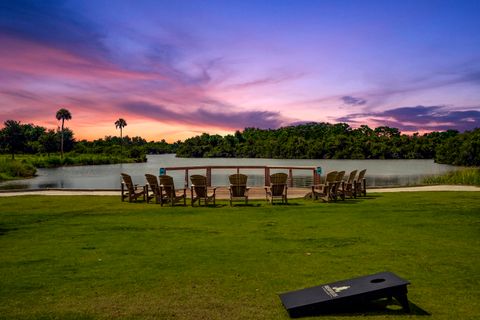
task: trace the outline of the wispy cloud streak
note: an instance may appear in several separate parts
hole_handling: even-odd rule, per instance
[[[398,128],[409,132],[416,131],[427,131],[455,129],[463,131],[473,129],[480,126],[480,108],[477,110],[471,110],[455,111],[449,110],[444,106],[417,106],[413,107],[402,107],[380,112],[364,113],[357,113],[338,118],[337,121],[361,124],[367,122],[373,123],[377,125],[386,125]]]
[[[134,112],[148,118],[156,119],[163,122],[172,123],[188,124],[196,127],[207,126],[212,126],[218,128],[235,130],[247,127],[254,127],[267,129],[270,128],[277,128],[290,122],[290,120],[283,117],[277,112],[261,111],[242,111],[232,112],[228,110],[222,111],[212,111],[205,108],[200,108],[190,111],[178,111],[170,109],[163,105],[154,104],[136,101],[138,102],[130,102],[119,105],[119,108],[126,112]]]

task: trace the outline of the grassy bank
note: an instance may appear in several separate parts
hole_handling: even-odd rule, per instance
[[[367,198],[331,204],[315,203],[303,200],[292,200],[290,206],[266,205],[264,201],[231,208],[223,201],[216,208],[166,207],[142,203],[121,203],[118,197],[69,196],[58,197],[32,196],[0,198],[0,319],[289,319],[278,297],[278,293],[362,275],[388,270],[410,280],[409,295],[414,314],[431,313],[431,319],[476,319],[480,313],[480,192],[434,192],[428,193],[406,193],[372,194]],[[412,319],[395,305],[383,310],[354,315],[351,319]],[[345,319],[345,317],[331,315],[321,319]]]
[[[0,158],[0,181],[17,179],[22,178],[27,178],[35,176],[36,171],[35,167],[29,163],[24,161],[14,160],[7,158]]]
[[[125,163],[146,162],[146,157],[135,158],[131,158],[124,156],[119,155],[99,154],[83,154],[68,153],[62,158],[58,155],[52,155],[48,156],[44,155],[35,155],[27,156],[27,161],[28,161],[38,168],[50,168],[63,166],[80,165],[97,165],[108,164]]]
[[[426,178],[424,181],[427,184],[452,184],[469,185],[473,185],[480,186],[480,168],[466,168],[461,170],[456,171],[440,176]]]
[[[68,153],[62,158],[59,154],[45,155],[16,155],[14,160],[12,160],[10,155],[0,155],[0,181],[7,180],[26,178],[34,176],[37,168],[53,168],[62,166],[85,165],[97,165],[108,164],[125,163],[146,162],[146,155],[140,155],[139,158],[132,158],[120,155],[98,154],[82,154]]]

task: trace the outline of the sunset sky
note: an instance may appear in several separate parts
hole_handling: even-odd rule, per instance
[[[395,127],[404,132],[456,129],[463,132],[480,126],[480,1],[389,0],[373,1],[313,0],[231,1],[143,0],[121,1],[44,1],[0,0],[0,122],[11,119],[55,129],[59,124],[54,115],[59,108],[69,108],[73,117],[66,125],[74,131],[76,139],[91,139],[120,134],[113,123],[120,117],[128,122],[123,134],[154,140],[165,139],[170,142],[205,132],[227,134],[246,127],[271,128],[306,122],[345,122],[354,127],[364,124],[374,127],[384,125]]]

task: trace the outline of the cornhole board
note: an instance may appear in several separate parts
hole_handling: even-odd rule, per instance
[[[391,299],[393,297],[398,301],[406,312],[410,312],[407,296],[407,285],[411,283],[401,278],[392,272],[383,272],[379,273],[335,282],[295,291],[287,292],[279,295],[282,302],[291,317],[299,317],[325,313],[338,312],[348,312],[348,310],[355,307],[359,307],[371,301],[383,298]]]

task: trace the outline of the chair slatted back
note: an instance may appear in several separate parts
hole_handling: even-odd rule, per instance
[[[341,172],[337,172],[336,181],[340,183],[343,181],[345,175],[345,171],[339,171]]]
[[[169,198],[174,197],[176,196],[174,182],[172,177],[167,175],[164,175],[160,176],[160,185],[162,186],[163,190],[165,193]]]
[[[356,174],[357,174],[357,170],[354,170],[350,172],[347,182],[348,185],[352,185],[355,180]]]
[[[272,196],[279,196],[283,195],[284,191],[287,186],[288,175],[284,173],[275,173],[270,176],[270,181],[271,185],[270,185]]]
[[[160,189],[157,177],[151,174],[145,174],[146,179],[150,187],[154,194],[159,195],[160,195]]]
[[[244,196],[247,189],[247,182],[248,176],[243,174],[234,174],[229,176],[230,186],[232,194],[235,197],[242,197]]]
[[[337,171],[332,171],[327,174],[325,184],[332,183],[336,181],[337,173]]]
[[[190,176],[191,183],[196,195],[199,197],[207,197],[207,177],[202,175],[194,175]]]
[[[357,179],[358,182],[361,182],[364,178],[366,171],[366,169],[364,169],[360,171]]]
[[[132,180],[131,176],[125,173],[121,173],[122,179],[125,185],[130,193],[134,193],[135,189],[135,187]]]

